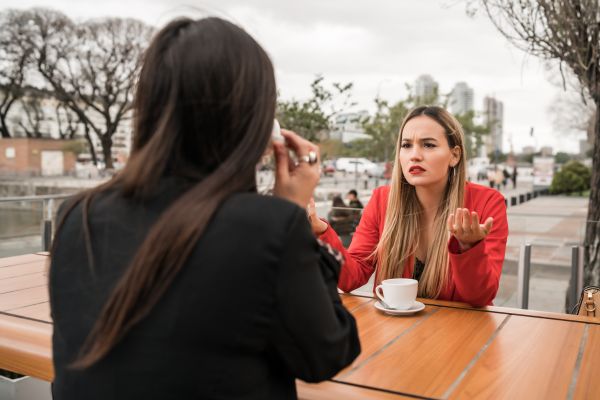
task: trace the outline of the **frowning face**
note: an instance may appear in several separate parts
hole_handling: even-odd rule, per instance
[[[460,159],[460,148],[457,146],[451,149],[448,142],[444,128],[433,119],[424,115],[411,118],[405,125],[401,135],[401,144],[399,154],[399,159],[403,174],[408,183],[415,186],[445,186],[448,180],[449,169],[457,165]]]

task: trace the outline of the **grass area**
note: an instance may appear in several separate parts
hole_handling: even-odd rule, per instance
[[[572,193],[565,194],[568,196],[573,197],[585,197],[585,198],[589,197],[590,193],[590,191],[589,189],[581,193],[578,192]]]

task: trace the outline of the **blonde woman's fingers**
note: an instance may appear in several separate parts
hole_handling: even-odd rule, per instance
[[[471,218],[470,213],[468,209],[463,209],[463,213],[462,226],[464,232],[469,233],[473,230],[471,224]]]
[[[491,231],[493,224],[493,218],[491,217],[489,217],[485,222],[483,226],[484,234],[486,235]]]
[[[462,225],[463,213],[462,209],[458,208],[455,213],[454,228],[456,234],[461,235],[462,233]]]
[[[453,232],[454,230],[454,226],[453,228],[454,222],[454,214],[452,213],[448,216],[447,223],[447,228],[449,232]]]
[[[476,230],[479,225],[479,217],[477,213],[478,212],[473,211],[472,213],[471,211],[471,225],[473,230]]]

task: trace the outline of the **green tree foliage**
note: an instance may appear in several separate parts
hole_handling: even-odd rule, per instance
[[[560,164],[564,164],[571,160],[572,157],[567,153],[563,152],[557,152],[554,158],[555,158],[555,163]]]
[[[416,98],[410,95],[405,99],[399,101],[393,105],[381,99],[374,99],[377,107],[374,116],[363,122],[364,131],[373,139],[361,142],[353,142],[351,146],[357,148],[356,156],[362,156],[381,161],[391,161],[394,157],[395,145],[397,140],[401,123],[412,108],[423,105],[438,105],[446,108],[446,99],[443,100],[436,94],[428,99]],[[466,139],[467,156],[472,157],[477,154],[476,150],[482,143],[482,136],[490,132],[488,128],[475,122],[475,113],[471,111],[456,117],[463,127]],[[358,144],[360,144],[360,150],[358,150]],[[406,88],[410,90],[410,85]]]
[[[550,189],[551,193],[557,194],[564,193],[578,193],[583,194],[584,191],[590,189],[591,173],[591,169],[576,161],[570,161],[558,172],[554,176]]]
[[[393,157],[396,143],[401,123],[408,113],[409,107],[406,100],[402,100],[391,106],[388,102],[380,99],[374,99],[377,107],[375,114],[370,118],[363,122],[363,127],[367,135],[371,136],[371,139],[352,142],[350,146],[358,150],[354,155],[367,157],[379,161],[390,161]]]
[[[477,156],[477,150],[483,145],[483,136],[489,134],[490,130],[488,126],[479,124],[475,122],[476,113],[472,110],[463,114],[455,115],[455,116],[462,126],[465,136],[465,146],[467,153],[467,159],[472,158]],[[504,156],[504,161],[506,160],[506,156]]]
[[[318,75],[311,84],[311,97],[304,101],[293,99],[289,101],[278,101],[277,118],[283,128],[292,130],[307,139],[314,142],[318,142],[325,139],[330,131],[333,117],[337,114],[354,105],[351,99],[351,92],[353,87],[353,83],[332,83],[332,89],[326,88],[324,84],[324,78]]]

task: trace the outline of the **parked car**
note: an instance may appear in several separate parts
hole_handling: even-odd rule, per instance
[[[376,167],[373,169],[367,172],[367,175],[372,178],[376,178],[391,179],[393,164],[392,162],[379,162],[381,163],[376,163]]]
[[[371,161],[365,158],[356,158],[345,157],[337,159],[335,166],[336,170],[346,172],[354,172],[362,174],[367,173],[368,175],[369,171],[374,171],[377,167],[377,165]]]
[[[321,167],[321,171],[324,176],[333,176],[336,170],[335,166],[335,162],[331,160],[325,160],[322,165]]]

